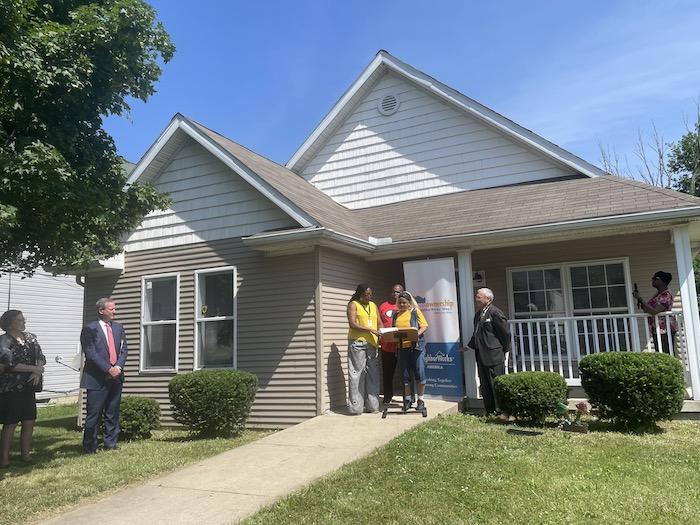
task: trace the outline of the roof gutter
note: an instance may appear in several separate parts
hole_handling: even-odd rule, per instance
[[[308,228],[262,233],[243,238],[243,243],[248,246],[273,253],[277,251],[285,251],[291,246],[299,246],[302,242],[308,246],[323,245],[339,247],[370,254],[377,248],[377,244],[373,242],[322,227],[312,227]]]
[[[388,238],[380,239],[371,238],[367,240],[344,234],[322,227],[316,227],[257,234],[243,239],[245,245],[271,253],[286,253],[304,246],[323,245],[373,258],[387,258],[392,255],[405,254],[414,250],[424,250],[429,248],[446,249],[496,243],[523,237],[627,225],[643,222],[667,221],[687,219],[700,219],[700,205],[675,209],[625,214],[612,216],[564,221],[553,223],[491,230],[462,234],[429,237],[417,239],[394,241]]]
[[[663,221],[694,218],[700,220],[700,206],[690,206],[676,209],[647,212],[643,212],[596,218],[583,219],[536,225],[483,231],[471,233],[430,237],[411,240],[395,241],[378,247],[375,255],[382,255],[399,250],[404,251],[413,247],[426,247],[426,245],[443,245],[447,243],[453,245],[478,244],[483,238],[491,241],[510,238],[580,230],[588,228],[598,228],[624,225],[642,222]]]

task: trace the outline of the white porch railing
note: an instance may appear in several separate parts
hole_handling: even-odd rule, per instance
[[[653,318],[653,326],[649,326],[647,314],[615,314],[583,316],[521,319],[510,320],[511,348],[506,366],[506,373],[524,371],[548,371],[560,373],[571,387],[581,385],[578,364],[582,357],[595,353],[617,351],[661,351],[666,348],[684,362],[687,380],[689,372],[686,347],[685,329],[681,312],[665,312]],[[659,319],[665,319],[666,326],[671,326],[672,320],[676,321],[677,331],[674,338],[670,332],[661,333]]]

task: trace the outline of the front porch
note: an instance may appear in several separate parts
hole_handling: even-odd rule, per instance
[[[508,356],[506,369],[508,373],[524,371],[544,371],[557,372],[565,378],[569,386],[581,386],[578,365],[583,357],[601,352],[652,352],[670,349],[668,353],[682,360],[686,371],[686,382],[690,388],[690,369],[685,325],[682,312],[668,312],[651,318],[645,314],[618,314],[563,317],[518,319],[509,321],[511,336],[511,351]],[[671,322],[679,328],[675,333],[668,331],[662,332],[662,326],[671,326]]]
[[[512,350],[507,359],[507,373],[531,370],[551,371],[563,375],[577,398],[583,394],[577,365],[583,357],[594,353],[628,351],[639,352],[668,351],[683,361],[689,400],[700,401],[700,374],[698,351],[700,328],[692,262],[691,231],[686,225],[661,230],[556,242],[527,243],[522,245],[458,251],[458,273],[462,343],[466,343],[473,329],[474,308],[472,299],[475,288],[485,286],[495,291],[495,302],[509,318]],[[646,301],[656,293],[650,282],[651,275],[658,270],[671,271],[674,276],[670,289],[674,295],[673,311],[651,318],[636,307],[632,292],[636,285]],[[478,381],[473,353],[466,352],[464,365],[466,398],[471,406],[478,405]],[[662,328],[672,323],[678,328],[672,333]],[[471,278],[477,273],[483,281],[477,283]]]

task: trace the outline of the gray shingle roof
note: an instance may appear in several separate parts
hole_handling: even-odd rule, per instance
[[[222,147],[262,179],[306,213],[317,221],[319,225],[349,235],[366,238],[365,230],[356,221],[356,216],[352,214],[350,210],[337,203],[330,197],[290,170],[254,152],[194,121],[189,120],[192,124]]]
[[[461,192],[364,209],[375,229],[374,237],[391,237],[395,241],[474,233],[628,214],[700,206],[700,199],[675,191],[658,188],[639,182],[610,176],[552,181]],[[386,221],[386,217],[396,217],[391,221]]]
[[[677,209],[700,205],[700,199],[675,191],[654,187],[641,182],[610,176],[549,181],[478,190],[466,191],[355,210],[351,210],[333,201],[330,197],[290,170],[242,146],[194,121],[190,122],[317,222],[318,225],[340,233],[366,239],[370,237],[390,237],[396,241],[466,234],[628,214]]]

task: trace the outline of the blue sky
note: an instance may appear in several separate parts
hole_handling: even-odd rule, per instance
[[[448,1],[218,1],[176,2],[161,0],[151,2],[177,47],[175,58],[166,65],[155,94],[147,103],[133,102],[131,115],[106,119],[106,129],[115,139],[119,153],[135,163],[141,157],[177,111],[278,162],[285,163],[380,48],[593,163],[599,164],[598,144],[610,146],[634,163],[634,145],[639,130],[650,132],[653,121],[666,142],[676,140],[685,132],[684,118],[692,118],[700,92],[700,1],[587,1],[504,1],[498,2]]]

